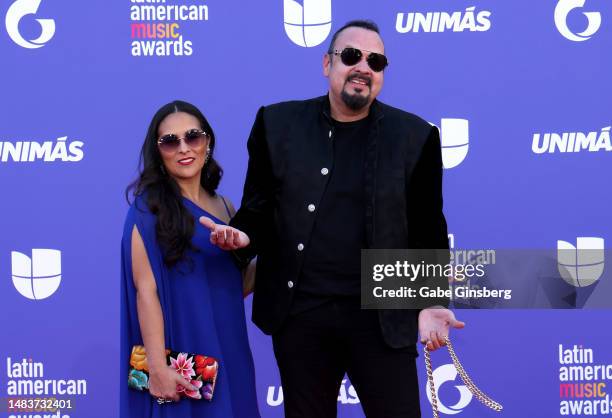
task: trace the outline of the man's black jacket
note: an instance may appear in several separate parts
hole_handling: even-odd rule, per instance
[[[281,103],[259,108],[248,142],[249,161],[241,207],[231,222],[232,226],[244,231],[251,239],[250,246],[235,253],[242,261],[258,255],[253,306],[253,322],[266,333],[271,335],[280,328],[288,314],[299,279],[302,265],[317,214],[310,205],[318,208],[333,169],[333,127],[328,96],[313,99]],[[448,249],[447,226],[442,210],[442,171],[441,148],[438,129],[418,117],[375,100],[370,109],[371,121],[366,146],[364,169],[366,240],[368,248],[391,249],[415,248],[430,249]],[[417,338],[417,310],[379,310],[379,316],[382,334],[387,344],[396,348],[414,345]]]

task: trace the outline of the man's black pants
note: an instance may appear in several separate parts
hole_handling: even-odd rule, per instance
[[[414,347],[399,349],[390,348],[384,343],[379,326],[377,310],[361,310],[358,299],[335,299],[313,309],[289,317],[281,330],[273,335],[273,346],[280,372],[284,396],[285,418],[323,418],[336,417],[338,392],[345,372],[356,390],[367,418],[420,418],[418,385]]]

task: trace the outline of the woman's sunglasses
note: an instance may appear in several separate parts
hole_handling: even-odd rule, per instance
[[[342,51],[336,50],[332,51],[334,55],[339,55],[343,64],[347,66],[353,66],[360,62],[365,52],[369,53],[366,58],[366,61],[369,67],[375,72],[381,72],[387,67],[388,63],[386,56],[382,54],[350,47],[346,47]]]
[[[181,140],[185,142],[185,144],[191,148],[198,148],[204,145],[205,139],[211,137],[206,132],[198,129],[192,129],[184,133],[184,137],[180,138],[175,134],[168,134],[161,137],[157,141],[159,148],[162,152],[170,153],[175,152],[179,149]]]

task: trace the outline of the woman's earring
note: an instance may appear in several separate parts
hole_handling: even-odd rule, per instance
[[[207,147],[205,160],[205,164],[209,161],[210,157],[210,147]]]

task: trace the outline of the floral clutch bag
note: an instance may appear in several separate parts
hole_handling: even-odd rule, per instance
[[[219,366],[217,360],[212,357],[202,355],[177,352],[166,349],[166,354],[167,364],[173,368],[191,384],[199,389],[195,391],[190,391],[181,386],[177,387],[180,396],[195,399],[201,399],[212,400]],[[130,366],[128,380],[128,387],[141,391],[148,390],[149,386],[149,373],[146,355],[145,347],[140,345],[133,346],[130,358]]]

